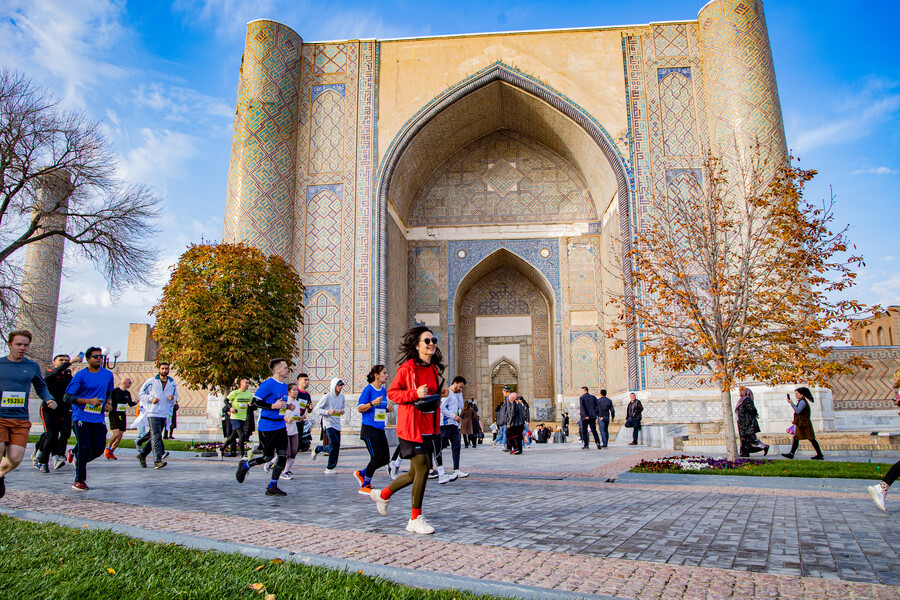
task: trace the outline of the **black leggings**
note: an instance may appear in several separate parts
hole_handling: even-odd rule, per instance
[[[883,479],[883,482],[890,486],[900,475],[900,461],[899,461],[893,465],[886,474]]]
[[[243,421],[234,420],[233,423],[240,423],[240,427],[233,426],[230,435],[223,441],[223,449],[231,444],[232,448],[233,452],[236,439],[242,456],[245,452],[245,435],[246,437]]]
[[[427,480],[428,473],[431,467],[428,454],[416,454],[410,460],[410,464],[409,471],[398,476],[388,487],[392,495],[403,488],[412,484],[412,509],[421,509]]]
[[[387,465],[389,461],[389,448],[385,432],[377,429],[375,433],[370,432],[368,436],[363,440],[370,454],[370,460],[365,469],[365,476],[371,479],[374,475],[377,469]]]
[[[812,439],[808,440],[810,442],[817,454],[817,456],[821,456],[822,452],[818,443],[816,439]],[[799,444],[800,440],[794,438],[791,449],[789,453],[792,455],[797,451]]]
[[[266,463],[277,457],[274,465],[271,470],[271,481],[277,482],[285,466],[288,441],[288,437],[285,428],[273,431],[259,431],[261,448],[263,452],[263,456],[257,456],[247,462],[250,467]]]

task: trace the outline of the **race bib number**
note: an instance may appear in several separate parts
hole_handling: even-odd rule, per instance
[[[284,416],[286,413],[287,409],[286,405],[279,410],[279,415]],[[284,397],[283,396],[280,400],[286,403],[288,402],[288,398]]]
[[[0,406],[7,408],[22,408],[26,406],[26,392],[6,391],[2,391],[2,399],[0,399]]]
[[[93,406],[89,404],[84,406],[83,410],[87,413],[94,414],[101,414],[103,410],[103,403],[97,406]]]
[[[117,412],[120,413],[125,414],[127,409],[127,405],[119,405],[117,408]]]
[[[245,410],[247,407],[247,403],[238,401],[237,403],[236,401],[236,410],[241,411]]]
[[[377,423],[382,423],[386,422],[386,409],[380,408],[376,408],[374,414],[374,421]]]
[[[298,402],[299,409],[301,412],[307,409],[308,403],[305,399],[299,399]]]

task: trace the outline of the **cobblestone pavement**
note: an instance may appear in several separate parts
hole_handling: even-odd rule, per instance
[[[300,455],[294,480],[283,482],[287,498],[264,497],[267,474],[255,467],[242,486],[234,480],[235,460],[175,459],[164,470],[140,469],[132,455],[120,450],[120,461],[97,460],[88,467],[89,493],[73,492],[71,467],[45,475],[24,467],[7,477],[8,495],[0,501],[0,507],[66,514],[77,517],[322,555],[562,590],[637,598],[900,598],[900,508],[884,514],[877,509],[866,494],[779,489],[732,488],[690,485],[650,485],[607,483],[608,478],[642,458],[660,456],[660,451],[613,446],[602,451],[581,451],[571,446],[533,448],[523,456],[511,457],[489,447],[463,451],[463,466],[472,476],[444,485],[429,481],[423,511],[438,533],[423,538],[404,531],[409,514],[409,492],[401,491],[391,500],[389,517],[379,518],[370,500],[358,494],[351,470],[365,464],[367,455],[361,450],[342,451],[338,475],[323,475],[324,465]],[[375,485],[383,485],[388,478],[379,471]]]

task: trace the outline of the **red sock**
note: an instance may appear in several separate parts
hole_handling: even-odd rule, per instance
[[[391,497],[392,493],[391,491],[388,487],[384,487],[381,491],[380,495],[382,499],[387,500]]]
[[[412,511],[412,520],[414,520],[418,518],[422,514],[422,510],[413,508]]]

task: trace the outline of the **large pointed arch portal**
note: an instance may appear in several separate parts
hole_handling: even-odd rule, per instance
[[[387,224],[389,203],[401,218],[406,218],[416,194],[430,174],[459,148],[499,128],[507,128],[525,134],[565,158],[583,175],[597,205],[597,214],[603,214],[610,198],[617,198],[621,244],[621,264],[624,288],[627,295],[632,293],[631,264],[629,254],[632,239],[630,186],[625,166],[609,135],[598,122],[572,101],[539,80],[501,62],[497,62],[453,86],[426,105],[401,129],[388,148],[380,164],[376,182],[378,273],[376,356],[380,362],[387,359]],[[631,389],[637,389],[637,361],[634,331],[628,331],[627,343],[628,383]]]

